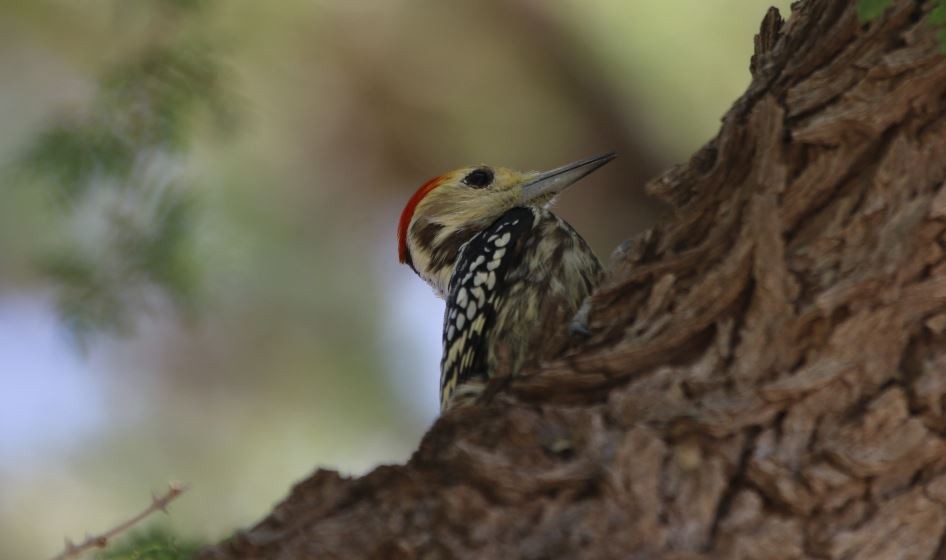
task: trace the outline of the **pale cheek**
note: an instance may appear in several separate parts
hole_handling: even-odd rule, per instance
[[[409,250],[411,257],[412,264],[417,271],[424,271],[428,269],[429,264],[429,260],[426,255],[427,255],[426,251],[411,240],[409,243]]]
[[[520,188],[515,187],[503,191],[491,193],[484,205],[484,213],[489,218],[493,219],[497,218],[511,208],[522,205],[522,196]]]

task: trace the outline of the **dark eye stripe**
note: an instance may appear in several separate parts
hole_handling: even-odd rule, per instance
[[[485,167],[476,169],[471,172],[463,179],[463,183],[474,188],[482,188],[491,184],[494,177],[492,170]]]

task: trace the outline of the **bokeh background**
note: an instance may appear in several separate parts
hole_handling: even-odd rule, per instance
[[[686,158],[717,131],[719,119],[748,84],[752,39],[771,0],[361,0],[136,0],[0,0],[0,502],[0,559],[45,558],[61,550],[63,537],[99,531],[141,507],[171,479],[191,484],[166,521],[177,534],[215,540],[258,519],[298,481],[320,466],[356,476],[379,464],[405,461],[436,416],[442,304],[396,257],[395,226],[402,205],[418,184],[448,169],[479,162],[540,170],[603,151],[618,150],[620,158],[563,196],[557,208],[605,259],[621,241],[659,219],[666,210],[642,194],[643,182]],[[788,0],[773,3],[787,15]]]

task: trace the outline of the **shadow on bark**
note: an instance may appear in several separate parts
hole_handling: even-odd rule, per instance
[[[489,402],[439,418],[407,465],[381,467],[355,480],[322,470],[300,484],[259,524],[203,552],[201,558],[804,558],[940,558],[946,555],[946,260],[946,62],[926,17],[934,2],[899,0],[877,20],[861,26],[852,1],[811,0],[797,3],[787,23],[772,9],[764,19],[751,63],[753,82],[725,117],[720,134],[684,164],[649,182],[650,193],[674,205],[674,218],[626,243],[616,254],[610,278],[593,297],[588,336],[529,376],[494,385]]]

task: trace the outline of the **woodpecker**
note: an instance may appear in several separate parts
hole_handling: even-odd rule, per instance
[[[473,402],[491,377],[517,374],[539,356],[538,351],[564,339],[570,321],[599,281],[603,268],[586,242],[571,226],[548,209],[559,192],[612,160],[616,154],[609,153],[575,162],[544,172],[520,172],[509,168],[480,165],[458,169],[428,180],[412,195],[402,212],[398,227],[399,261],[409,266],[447,302],[444,315],[440,389],[441,411]]]

